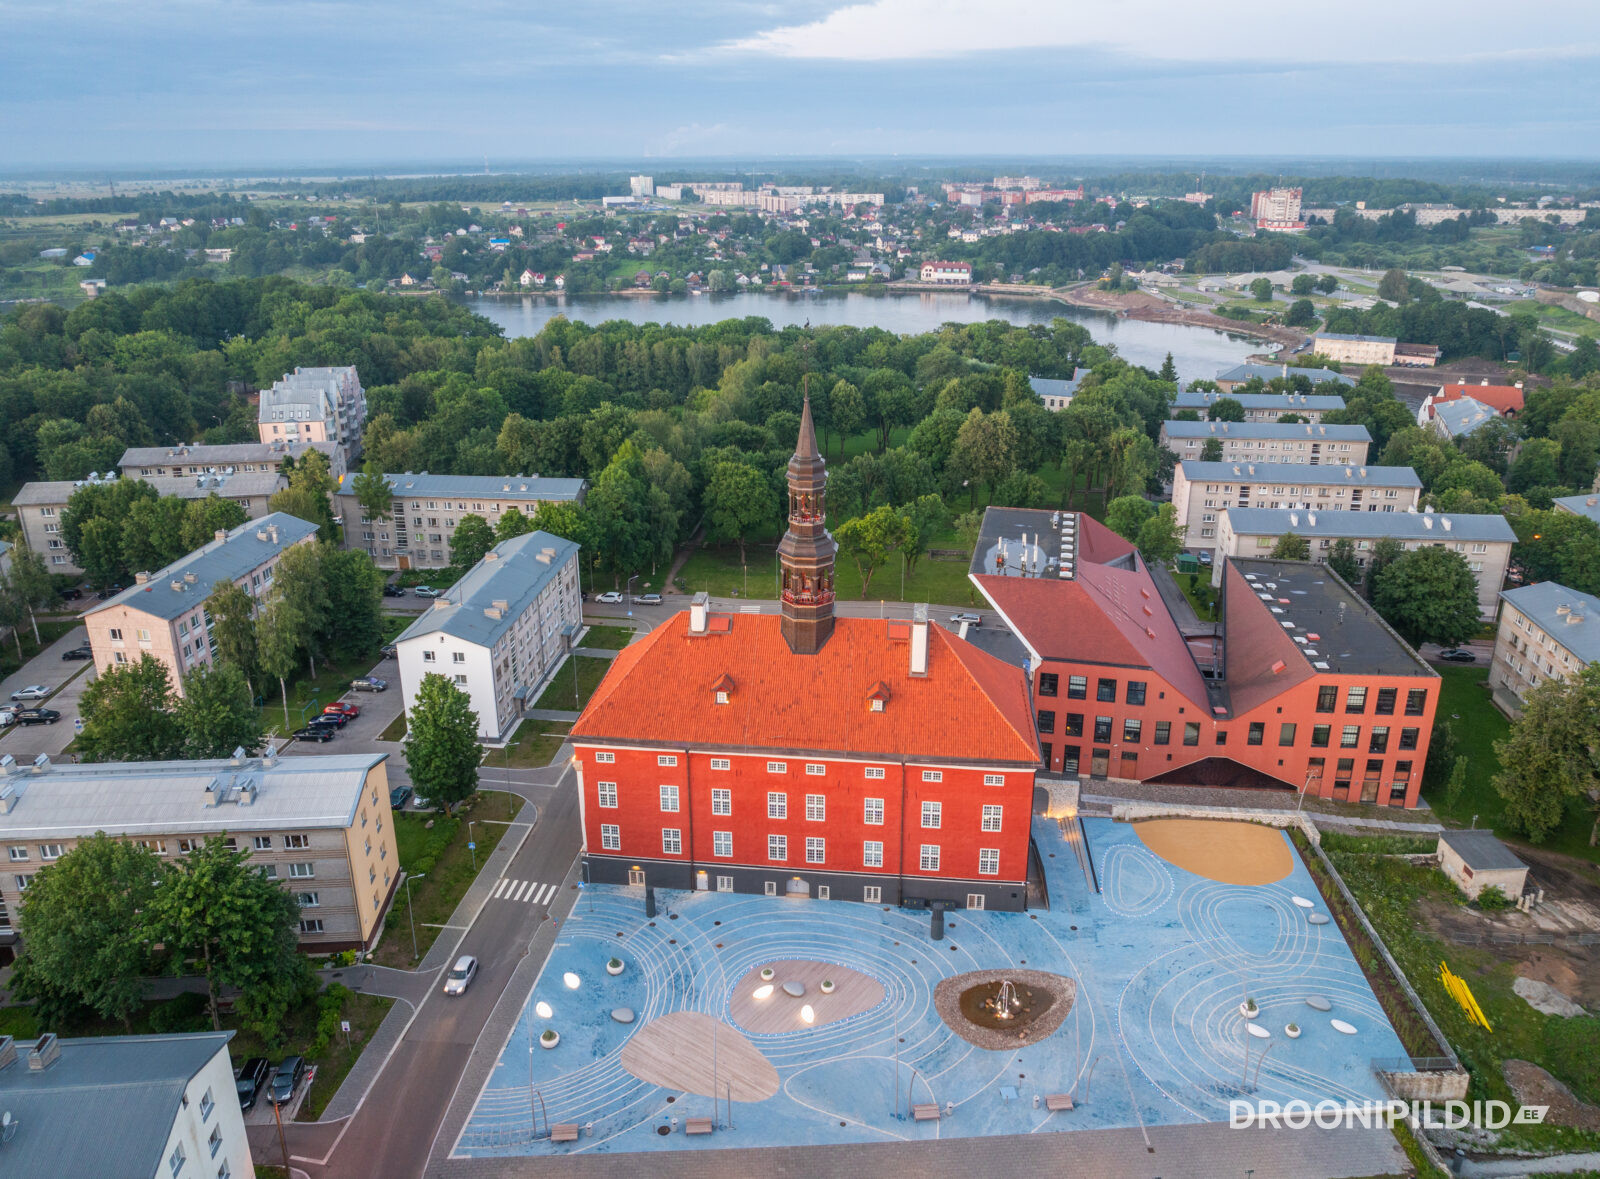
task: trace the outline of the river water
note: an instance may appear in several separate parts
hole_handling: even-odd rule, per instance
[[[611,320],[696,326],[750,316],[765,317],[777,328],[806,324],[878,327],[901,335],[934,331],[947,322],[966,323],[1000,318],[1019,325],[1050,323],[1055,317],[1082,321],[1098,343],[1115,345],[1119,354],[1131,362],[1157,370],[1170,350],[1181,380],[1211,379],[1263,346],[1248,338],[1201,327],[1124,319],[1042,298],[977,296],[955,291],[875,293],[852,291],[809,294],[754,292],[691,296],[578,296],[528,295],[517,298],[472,298],[465,305],[500,326],[508,337],[532,336],[557,314],[592,324]]]

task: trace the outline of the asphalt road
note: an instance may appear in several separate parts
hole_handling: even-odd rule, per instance
[[[0,731],[0,755],[9,754],[20,763],[29,763],[42,752],[56,760],[75,735],[73,720],[78,715],[77,700],[93,673],[88,661],[63,661],[60,654],[87,641],[87,630],[80,625],[47,647],[14,674],[0,681],[0,703],[9,704],[10,694],[26,685],[40,684],[52,689],[53,695],[45,701],[19,703],[16,708],[39,706],[59,711],[62,718],[54,724],[29,726],[13,725]]]
[[[548,917],[547,907],[491,896],[463,937],[454,955],[472,954],[480,960],[479,976],[463,996],[446,998],[442,993],[442,971],[438,971],[427,997],[354,1118],[342,1123],[285,1126],[290,1153],[296,1167],[315,1179],[421,1176],[446,1112],[476,1042],[536,931]],[[575,777],[568,772],[554,789],[532,786],[525,793],[542,798],[537,823],[503,874],[509,879],[559,883],[581,847]],[[275,1127],[251,1127],[250,1136],[257,1160],[276,1163],[280,1156]],[[451,1144],[441,1142],[437,1148],[444,1153]]]

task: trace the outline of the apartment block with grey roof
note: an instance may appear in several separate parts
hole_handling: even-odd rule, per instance
[[[1277,422],[1281,416],[1293,413],[1312,423],[1320,422],[1324,414],[1345,408],[1344,398],[1339,395],[1291,393],[1258,393],[1193,391],[1176,394],[1172,409],[1173,414],[1187,409],[1196,411],[1203,419],[1218,400],[1229,399],[1239,402],[1245,410],[1245,422]]]
[[[1422,483],[1412,468],[1404,467],[1338,465],[1313,467],[1294,463],[1239,463],[1184,461],[1174,469],[1172,498],[1178,523],[1185,528],[1185,546],[1209,549],[1214,547],[1222,511],[1236,507],[1365,512],[1402,512],[1419,506]]]
[[[1513,717],[1520,714],[1526,692],[1549,680],[1566,681],[1600,658],[1600,599],[1548,581],[1502,591],[1500,617],[1488,680],[1497,705]]]
[[[262,443],[332,442],[343,451],[341,469],[351,469],[360,446],[360,439],[366,416],[365,394],[354,366],[335,367],[298,367],[260,393],[257,424]]]
[[[274,472],[279,471],[286,460],[298,461],[307,452],[316,450],[329,460],[332,477],[338,479],[343,475],[342,452],[333,442],[290,442],[286,439],[278,442],[254,442],[210,445],[194,443],[128,448],[117,464],[124,477],[148,479],[165,477]]]
[[[1201,460],[1207,441],[1215,440],[1221,448],[1222,462],[1278,462],[1316,465],[1365,464],[1371,437],[1365,426],[1315,423],[1168,421],[1162,423],[1159,441],[1181,461]]]

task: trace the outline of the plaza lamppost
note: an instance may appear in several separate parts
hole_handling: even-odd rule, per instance
[[[411,938],[413,942],[413,961],[417,960],[419,953],[417,946],[415,930],[414,911],[410,889],[413,880],[424,878],[426,873],[406,876],[407,901],[408,921],[410,926]]]
[[[634,598],[631,588],[634,582],[638,580],[638,574],[634,574],[629,577],[626,583],[625,592],[627,608],[627,615],[630,619],[633,615],[633,606]]]

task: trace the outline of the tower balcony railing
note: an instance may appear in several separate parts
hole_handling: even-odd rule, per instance
[[[807,524],[825,522],[825,513],[795,509],[790,512],[788,518],[790,522]]]
[[[802,590],[784,589],[781,595],[782,601],[789,604],[806,606],[825,605],[832,604],[836,598],[833,590]]]

